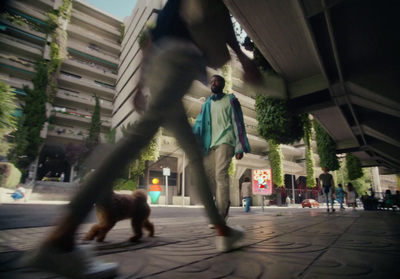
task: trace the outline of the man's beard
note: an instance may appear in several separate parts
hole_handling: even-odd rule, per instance
[[[222,87],[220,86],[212,86],[211,88],[211,92],[215,94],[222,93]]]

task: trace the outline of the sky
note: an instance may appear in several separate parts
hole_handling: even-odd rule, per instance
[[[122,20],[123,20],[125,16],[130,16],[136,4],[137,0],[86,0],[84,1],[108,13],[113,15]]]

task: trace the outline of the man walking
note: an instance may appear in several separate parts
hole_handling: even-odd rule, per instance
[[[325,165],[325,167],[323,167],[323,172],[319,177],[318,183],[318,187],[321,187],[321,182],[322,180],[323,191],[325,198],[327,206],[327,211],[329,214],[330,210],[329,207],[329,203],[331,203],[331,206],[332,212],[335,212],[333,205],[334,204],[333,195],[335,192],[333,177],[332,175],[328,173],[328,169]]]
[[[202,153],[191,130],[183,105],[182,99],[189,89],[193,81],[206,72],[206,65],[220,67],[229,60],[228,44],[235,52],[244,68],[244,80],[255,83],[260,82],[261,76],[253,62],[242,52],[236,39],[228,11],[222,1],[191,1],[169,0],[158,16],[157,23],[151,34],[151,41],[144,53],[142,69],[143,73],[134,98],[134,105],[137,111],[144,111],[142,116],[129,131],[125,137],[118,142],[110,155],[97,167],[95,172],[86,179],[79,192],[72,200],[65,215],[51,234],[44,240],[42,244],[29,255],[27,260],[34,267],[56,273],[69,278],[109,278],[117,275],[118,263],[104,263],[92,257],[87,245],[80,246],[75,244],[75,235],[80,225],[93,207],[93,203],[102,204],[109,204],[113,182],[118,176],[119,171],[140,155],[140,151],[145,147],[155,134],[160,126],[164,126],[174,135],[189,158],[194,171],[194,178],[197,183],[195,188],[204,206],[207,217],[216,229],[216,249],[221,252],[228,252],[241,247],[244,235],[243,231],[228,227],[216,209],[202,162]],[[206,18],[191,16],[190,12],[187,18],[196,21],[191,24],[181,16],[185,11],[197,11]],[[142,90],[146,86],[153,95],[146,106],[146,99]],[[204,40],[203,34],[207,35],[212,40]],[[220,40],[219,49],[215,43]],[[184,8],[189,4],[193,6]]]
[[[229,198],[229,176],[228,171],[233,155],[239,160],[243,158],[243,152],[250,153],[250,148],[245,129],[241,107],[237,98],[232,94],[225,94],[223,91],[225,84],[225,80],[222,76],[214,75],[211,79],[211,90],[213,94],[205,102],[193,128],[194,132],[199,138],[204,156],[204,163],[207,175],[210,181],[210,186],[216,201],[218,212],[226,221],[230,205]]]

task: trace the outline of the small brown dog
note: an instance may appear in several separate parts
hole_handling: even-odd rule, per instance
[[[129,218],[131,219],[131,225],[133,230],[134,236],[128,240],[132,242],[137,241],[142,237],[142,228],[144,228],[150,233],[148,234],[151,238],[154,234],[154,225],[149,220],[151,209],[147,202],[147,193],[142,190],[135,190],[132,195],[125,195],[112,192],[112,197],[111,202],[107,205],[96,205],[96,212],[99,222],[98,224],[94,225],[86,235],[84,240],[93,240],[95,237],[98,242],[102,242],[105,238],[107,233],[111,230],[118,221]]]

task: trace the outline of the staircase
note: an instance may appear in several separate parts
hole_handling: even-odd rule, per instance
[[[29,198],[30,201],[69,201],[78,190],[78,184],[76,183],[55,182],[51,181],[35,181],[35,185]]]

